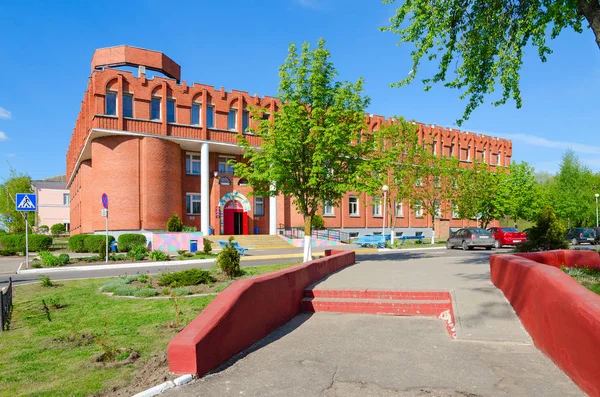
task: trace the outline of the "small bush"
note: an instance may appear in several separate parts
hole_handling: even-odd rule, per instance
[[[33,267],[31,268],[42,268],[42,264],[38,262],[33,262],[31,266]]]
[[[98,252],[100,259],[105,260],[106,258],[106,248],[107,248],[106,244],[106,240],[101,240],[103,241],[99,244],[98,251]]]
[[[187,250],[177,250],[178,255],[182,256],[187,253]]]
[[[210,254],[212,251],[212,245],[211,241],[206,238],[204,238],[203,241],[203,252],[206,254]]]
[[[545,206],[537,217],[536,224],[529,233],[527,241],[520,244],[515,247],[516,252],[526,252],[543,251],[561,249],[568,249],[568,244],[564,239],[566,231],[563,225],[561,224],[550,206]]]
[[[103,247],[106,241],[106,235],[87,235],[84,240],[85,252],[94,253],[99,253],[101,247]],[[112,236],[108,236],[109,244],[116,239]]]
[[[51,229],[50,229],[52,236],[56,236],[55,237],[66,233],[66,229],[65,225],[61,223],[57,223],[57,224],[52,225]]]
[[[133,247],[141,245],[146,246],[147,241],[146,237],[142,234],[123,234],[118,237],[118,248],[119,252],[129,252]]]
[[[68,264],[70,262],[70,258],[68,254],[63,253],[58,256],[58,259],[61,264],[64,265]]]
[[[149,276],[146,274],[142,274],[138,276],[138,280],[137,281],[141,282],[139,283],[144,283],[144,284],[148,282],[149,280]]]
[[[49,233],[47,232],[51,229],[46,225],[42,225],[38,227],[38,233]]]
[[[152,297],[158,295],[158,291],[156,289],[152,288],[140,288],[135,291],[134,290],[133,296],[138,297]]]
[[[138,281],[139,277],[140,276],[135,275],[132,275],[128,276],[122,277],[125,283],[128,284],[129,284],[135,281]]]
[[[48,250],[52,244],[53,240],[52,237],[45,235],[35,234],[29,236],[29,248],[28,246],[30,252],[38,252],[44,250]],[[24,246],[23,249],[24,252]]]
[[[13,256],[17,254],[17,251],[10,249],[3,249],[1,250],[0,251],[0,256]]]
[[[170,273],[164,273],[159,276],[158,284],[162,286],[179,287],[189,286],[203,284],[213,284],[216,280],[210,275],[210,271],[194,268],[193,269],[189,269],[178,272]]]
[[[25,235],[17,234],[4,234],[0,236],[0,249],[18,252],[25,252]],[[52,237],[40,234],[31,234],[29,237],[29,252],[38,252],[48,250],[52,243]]]
[[[312,229],[315,230],[320,230],[324,229],[324,220],[322,216],[318,214],[317,214],[313,216],[312,223]]]
[[[225,274],[231,278],[241,275],[240,268],[240,254],[233,245],[233,237],[230,237],[229,241],[226,245],[224,249],[218,254],[217,259],[216,266],[220,268]]]
[[[114,261],[122,261],[127,259],[127,256],[124,254],[112,254],[114,255],[109,255],[109,260]]]
[[[133,296],[138,289],[138,288],[135,287],[131,285],[124,285],[117,287],[114,291],[114,295],[121,296]]]
[[[182,221],[177,214],[175,214],[168,220],[167,227],[167,231],[170,232],[180,232],[182,231],[184,226]]]
[[[116,279],[108,280],[101,289],[102,292],[114,292],[118,288],[126,285],[124,278],[118,278],[120,279]]]
[[[43,264],[43,266],[48,267],[52,267],[61,266],[62,264],[58,258],[51,253],[47,251],[40,251],[39,254]]]
[[[183,232],[196,232],[197,230],[196,226],[183,226],[182,231]]]
[[[84,242],[87,235],[79,234],[80,235],[75,235],[70,237],[68,242],[68,246],[69,250],[73,252],[80,253],[87,252]]]
[[[42,287],[53,287],[54,285],[54,284],[50,279],[48,276],[41,276],[41,278],[40,282]]]
[[[170,259],[169,255],[166,253],[161,251],[155,250],[157,251],[152,251],[150,254],[150,259],[154,261],[165,261]]]
[[[171,291],[174,296],[185,296],[190,294],[190,292],[189,288],[185,287],[176,287],[178,288],[173,288],[172,291]]]
[[[148,249],[144,246],[134,246],[127,254],[128,257],[138,261],[145,259],[148,254]]]

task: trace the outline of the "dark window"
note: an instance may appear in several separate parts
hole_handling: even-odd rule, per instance
[[[233,109],[230,109],[230,111],[228,115],[228,129],[231,130],[236,130],[237,128],[237,110]]]
[[[110,91],[106,93],[106,110],[105,114],[107,115],[116,116],[117,102],[117,93],[115,92],[110,92]]]
[[[238,185],[241,186],[247,186],[248,184],[248,180],[245,178],[241,178],[240,180],[239,178]]]
[[[213,128],[214,126],[214,106],[210,105],[208,105],[207,108],[207,114],[206,119],[207,117],[206,123],[206,127]]]
[[[197,104],[193,104],[192,106],[191,113],[191,124],[194,125],[199,125],[202,123],[200,122],[201,116],[200,117],[201,110],[201,105]]]
[[[219,181],[220,184],[223,185],[231,185],[231,180],[227,177],[221,177]]]
[[[161,98],[153,97],[151,100],[151,119],[154,120],[160,120],[161,118]]]
[[[128,94],[124,94],[123,97],[123,116],[126,117],[132,118],[133,116],[133,96]]]
[[[173,100],[167,100],[167,122],[173,123],[176,121],[175,112],[175,101]]]
[[[246,132],[249,127],[249,112],[247,111],[243,111],[242,118],[242,131]]]

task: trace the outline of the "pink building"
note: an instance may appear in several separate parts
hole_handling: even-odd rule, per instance
[[[66,186],[65,175],[55,177],[32,181],[32,188],[34,193],[37,194],[37,219],[36,226],[40,226],[44,225],[50,227],[55,224],[60,223],[65,225],[67,232],[70,231],[70,193]]]

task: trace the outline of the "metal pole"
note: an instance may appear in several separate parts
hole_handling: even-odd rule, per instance
[[[385,234],[386,216],[386,205],[387,191],[384,190],[383,209],[383,221],[382,232],[382,236],[384,236],[384,242],[385,240]]]
[[[597,194],[595,195],[596,203],[596,225],[597,229],[599,227],[599,223],[598,202],[599,195]]]
[[[106,248],[105,256],[106,254],[105,259],[107,265],[108,263],[108,208],[106,211],[106,243],[105,250]]]
[[[26,213],[25,215],[26,231],[26,269],[30,268],[29,267],[28,241],[28,214]]]

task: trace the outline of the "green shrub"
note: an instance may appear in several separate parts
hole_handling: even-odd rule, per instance
[[[128,257],[138,261],[141,260],[145,259],[148,254],[148,250],[145,246],[139,245],[141,246],[136,246],[131,249],[127,254]]]
[[[324,229],[324,220],[322,216],[318,214],[317,214],[313,216],[312,223],[312,229],[315,230],[320,230]]]
[[[127,259],[127,256],[124,254],[112,254],[114,255],[109,255],[109,260],[114,261],[122,261]]]
[[[88,235],[80,234],[79,235],[75,235],[70,237],[68,242],[68,246],[69,250],[73,252],[80,253],[87,252],[84,243],[87,236]]]
[[[156,289],[152,288],[138,288],[133,294],[133,296],[138,297],[152,297],[158,295],[158,291]]]
[[[36,262],[34,261],[31,266],[33,267],[31,268],[42,268],[42,264],[38,262]]]
[[[29,235],[29,248],[30,253],[31,251],[38,252],[44,250],[48,250],[52,244],[53,240],[51,236],[37,234]]]
[[[137,281],[141,282],[139,283],[144,283],[144,284],[148,282],[149,280],[149,276],[146,274],[142,274],[138,276],[138,280]]]
[[[219,253],[217,257],[216,266],[220,268],[225,274],[231,278],[241,275],[240,268],[240,254],[233,245],[233,236],[231,236],[228,242],[223,250]]]
[[[177,250],[178,255],[183,256],[186,252],[187,254],[187,250]]]
[[[48,226],[46,225],[42,225],[38,227],[38,233],[46,233],[50,230]]]
[[[172,291],[171,291],[174,296],[185,296],[190,294],[190,292],[189,288],[185,287],[176,287],[178,288],[173,288]]]
[[[66,233],[66,229],[65,225],[61,223],[57,223],[57,224],[52,225],[51,229],[50,229],[52,236],[58,236]]]
[[[133,247],[141,245],[145,246],[147,242],[146,237],[142,234],[123,234],[118,237],[118,248],[119,252],[126,252],[130,251]]]
[[[58,259],[61,264],[64,265],[68,264],[70,262],[70,258],[68,254],[63,253],[58,256]]]
[[[51,253],[47,251],[40,251],[39,254],[43,264],[43,266],[48,267],[52,267],[61,266],[62,264],[58,258]]]
[[[196,226],[183,226],[182,231],[183,232],[196,232],[197,230]]]
[[[167,231],[170,232],[180,232],[183,230],[183,226],[184,226],[182,221],[177,214],[175,214],[168,220],[167,227]]]
[[[51,279],[47,276],[42,275],[41,278],[40,282],[42,287],[53,287],[54,285],[54,283],[50,280]]]
[[[138,288],[135,287],[131,285],[123,285],[118,287],[113,291],[114,295],[123,296],[133,296],[138,289]]]
[[[164,273],[159,276],[158,284],[162,286],[179,287],[189,286],[203,284],[211,284],[216,281],[210,274],[210,271],[194,268],[193,269],[189,269],[178,272],[170,273]]]
[[[84,240],[84,244],[86,252],[93,253],[99,253],[101,247],[105,247],[106,235],[87,235]],[[112,236],[108,236],[109,244],[116,239]]]
[[[212,251],[212,245],[211,241],[206,238],[204,238],[203,241],[203,252],[206,254],[210,254]]]
[[[170,259],[169,255],[167,253],[158,250],[150,252],[150,259],[154,261],[166,261]]]
[[[17,234],[4,234],[0,236],[0,249],[11,250],[18,252],[25,252],[25,235]],[[36,234],[29,234],[29,251],[38,252],[46,250],[52,245],[52,237],[46,235]]]
[[[0,251],[0,256],[13,256],[17,254],[17,251],[12,249],[3,249],[1,250]]]
[[[532,228],[527,237],[527,241],[516,246],[515,250],[518,252],[526,252],[543,251],[561,249],[568,249],[568,244],[564,239],[566,232],[565,227],[561,224],[550,206],[545,206],[539,214],[536,221],[536,225]]]
[[[126,285],[126,281],[122,278],[118,278],[120,279],[112,279],[107,281],[101,289],[102,292],[113,292],[119,287]]]

